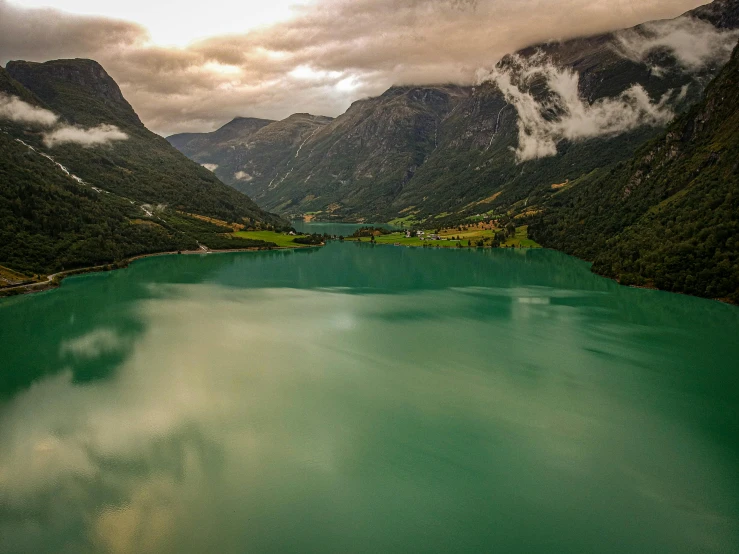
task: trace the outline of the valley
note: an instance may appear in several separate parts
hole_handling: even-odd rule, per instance
[[[305,217],[313,221],[383,222],[427,233],[491,220],[529,230],[526,240],[592,261],[594,271],[627,285],[646,286],[739,303],[739,255],[736,201],[739,179],[734,161],[739,158],[737,109],[739,1],[719,0],[671,20],[656,21],[600,35],[535,45],[504,57],[473,86],[396,86],[377,97],[356,100],[345,113],[333,119],[297,114],[279,122],[238,118],[215,132],[169,137],[170,142],[232,186],[251,195],[258,203],[289,218]],[[376,242],[420,245],[422,241],[398,235],[377,237]],[[462,246],[489,244],[491,234],[460,240]],[[678,36],[708,42],[693,52]],[[441,240],[434,246],[452,246],[451,241]]]
[[[739,50],[739,0],[623,0],[295,0],[192,3],[108,2],[0,2],[0,554],[368,553],[653,554],[734,554],[739,544]]]

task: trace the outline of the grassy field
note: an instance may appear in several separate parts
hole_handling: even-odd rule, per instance
[[[377,244],[393,244],[398,243],[405,246],[417,246],[421,247],[425,245],[429,246],[450,247],[456,247],[456,242],[440,240],[442,241],[423,241],[416,237],[406,238],[404,233],[392,233],[387,235],[383,235],[375,237]],[[361,239],[351,238],[345,239],[349,241],[371,242],[369,237],[362,237]]]
[[[415,215],[408,215],[408,216],[396,218],[388,222],[388,224],[394,227],[400,227],[407,226],[409,227],[420,222],[415,217]]]
[[[7,268],[0,266],[0,287],[11,286],[27,282],[36,282],[40,280],[38,278],[26,276]]]
[[[296,244],[293,240],[297,236],[292,236],[281,233],[270,231],[240,231],[233,233],[233,236],[247,239],[258,240],[275,243],[278,247],[297,248],[305,245]],[[305,235],[296,235],[300,237]]]
[[[374,241],[378,244],[399,244],[403,246],[457,248],[457,242],[463,247],[468,247],[471,240],[473,248],[477,246],[477,242],[481,239],[485,241],[485,247],[490,247],[490,241],[496,232],[500,232],[500,229],[488,228],[480,224],[480,226],[459,231],[458,229],[442,229],[439,234],[443,240],[422,240],[416,237],[405,238],[405,232],[399,232],[376,236]],[[528,238],[526,225],[516,228],[516,235],[507,239],[503,246],[508,247],[541,248],[536,242]],[[353,241],[370,242],[370,237],[362,237],[361,239],[351,238],[345,240]]]
[[[527,248],[542,248],[539,244],[532,240],[528,238],[527,229],[528,231],[528,226],[522,226],[516,228],[516,234],[514,238],[510,238],[506,241],[506,245],[520,246]]]

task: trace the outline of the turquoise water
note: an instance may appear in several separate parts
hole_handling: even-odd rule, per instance
[[[715,302],[660,292],[625,288],[591,274],[586,264],[555,252],[540,250],[443,250],[333,243],[317,249],[147,258],[121,271],[70,278],[54,291],[0,301],[0,552],[238,552],[281,552],[732,553],[739,544],[739,309]]]

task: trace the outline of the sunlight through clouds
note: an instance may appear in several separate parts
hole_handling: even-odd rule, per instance
[[[122,2],[91,0],[17,0],[13,2],[20,7],[31,8],[53,8],[76,14],[106,17],[134,21],[146,27],[149,32],[152,43],[161,46],[184,47],[194,41],[212,36],[240,33],[288,19],[294,15],[299,7],[308,4],[311,0],[286,0],[254,1],[210,0],[206,3],[194,0],[181,0],[177,2],[175,10],[170,2],[153,2],[149,0],[129,0]]]
[[[356,100],[380,94],[393,85],[473,84],[477,70],[492,67],[503,55],[539,42],[600,33],[658,19],[675,17],[701,4],[704,0],[625,0],[614,5],[610,0],[424,0],[277,0],[270,2],[215,0],[205,3],[188,0],[176,5],[139,0],[127,2],[102,2],[90,0],[31,0],[25,3],[0,0],[0,64],[12,59],[41,60],[81,57],[98,60],[116,81],[145,124],[159,134],[213,130],[238,115],[280,120],[298,111],[337,117]]]

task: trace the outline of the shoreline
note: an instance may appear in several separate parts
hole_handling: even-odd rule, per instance
[[[233,249],[196,250],[182,251],[168,251],[143,254],[113,262],[92,266],[67,270],[47,275],[46,280],[9,287],[0,288],[0,299],[50,290],[58,288],[65,278],[90,273],[99,273],[118,270],[127,268],[132,262],[147,258],[172,255],[201,255],[246,252],[253,252],[283,250],[295,250],[303,248],[313,248],[325,245],[301,245],[293,247],[279,247],[263,248],[257,247]]]
[[[200,255],[230,253],[271,251],[280,250],[295,250],[303,248],[313,248],[325,246],[325,242],[319,245],[302,245],[294,247],[251,248],[185,251],[171,251],[142,254],[116,262],[63,271],[46,276],[47,280],[43,281],[10,287],[0,288],[0,302],[5,298],[50,290],[58,288],[66,277],[124,269],[133,262],[141,259],[171,255]],[[714,301],[723,304],[739,308],[739,304],[724,298],[712,298],[688,294],[683,292],[667,291],[649,284],[641,285],[629,285],[621,283],[617,278],[611,277],[594,272],[590,269],[591,273],[627,288],[657,291]],[[587,263],[592,266],[592,262],[567,253],[540,245],[539,247],[513,247],[492,249],[488,250],[553,250]],[[435,246],[430,247],[442,250],[478,250],[475,246],[458,248]],[[422,245],[399,245],[408,248],[422,248]],[[396,246],[389,243],[375,243],[376,246]],[[358,240],[350,240],[345,242],[364,243]]]
[[[679,291],[670,291],[658,288],[652,284],[635,285],[621,283],[618,278],[601,274],[592,270],[593,262],[563,251],[540,245],[533,247],[510,246],[493,248],[489,247],[463,246],[461,248],[449,246],[431,245],[431,246],[416,244],[402,244],[396,245],[388,242],[380,243],[375,242],[374,246],[391,246],[409,248],[427,248],[431,249],[459,251],[465,250],[469,251],[476,250],[549,250],[560,253],[586,263],[590,266],[590,272],[598,277],[609,280],[622,287],[645,290],[655,291],[712,301],[739,308],[739,303],[732,302],[729,298],[714,298],[690,294]],[[344,243],[373,244],[368,241],[363,241],[356,239],[345,239]]]

